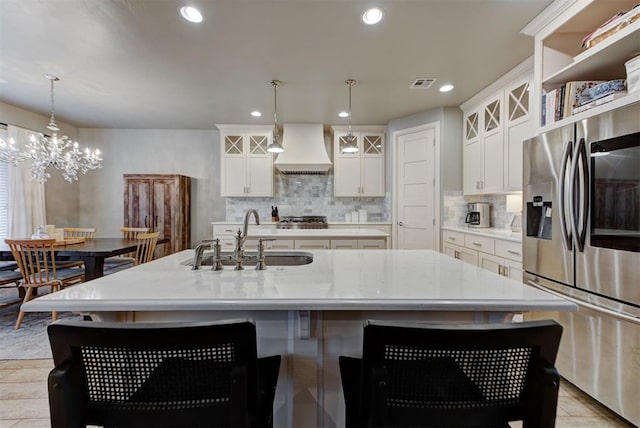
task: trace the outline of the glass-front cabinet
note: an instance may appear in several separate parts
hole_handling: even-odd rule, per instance
[[[221,197],[264,197],[273,196],[273,155],[267,151],[267,147],[272,137],[272,126],[236,125],[217,125],[220,131],[221,149]]]

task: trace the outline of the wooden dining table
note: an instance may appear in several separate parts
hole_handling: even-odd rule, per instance
[[[55,246],[56,256],[57,259],[75,260],[84,262],[85,268],[85,281],[97,278],[102,277],[104,273],[104,262],[106,258],[124,254],[136,251],[137,243],[137,239],[109,238],[92,238],[80,243]],[[13,256],[8,245],[3,240],[0,244],[0,260],[4,261],[13,260]],[[167,239],[159,239],[158,244],[168,241]]]

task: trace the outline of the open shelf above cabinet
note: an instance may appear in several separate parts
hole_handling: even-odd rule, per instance
[[[608,80],[620,78],[624,78],[625,74],[624,62],[640,53],[640,20],[619,31],[601,42],[577,55],[565,66],[543,80],[543,89],[548,90],[573,80]],[[555,55],[556,59],[561,55]]]
[[[534,78],[532,89],[534,117],[538,132],[544,132],[638,102],[640,98],[639,93],[616,92],[609,103],[603,99],[601,105],[594,105],[574,115],[572,110],[583,105],[565,105],[570,100],[574,100],[575,93],[566,92],[575,90],[571,82],[584,82],[575,84],[576,89],[589,82],[608,81],[628,78],[625,63],[640,54],[640,7],[637,0],[555,0],[552,5],[529,24],[522,32],[535,37],[534,55],[535,59]],[[583,39],[597,31],[601,34],[594,37],[589,48],[582,48]]]
[[[572,115],[565,119],[551,123],[540,128],[538,132],[542,133],[559,128],[565,125],[572,123],[613,110],[635,103],[640,102],[640,92],[635,92],[623,97],[583,112]]]

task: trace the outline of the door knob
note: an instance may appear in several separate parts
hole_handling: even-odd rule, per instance
[[[400,226],[404,226],[404,223],[401,221],[399,221],[398,224]]]

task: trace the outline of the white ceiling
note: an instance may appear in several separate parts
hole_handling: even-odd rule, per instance
[[[0,101],[43,114],[49,111],[49,83],[43,76],[48,72],[62,79],[55,85],[57,119],[81,127],[211,129],[218,123],[273,123],[273,78],[283,81],[278,90],[278,122],[347,124],[337,113],[348,108],[347,78],[357,79],[352,91],[353,124],[384,124],[393,119],[440,106],[457,106],[533,53],[533,40],[519,31],[552,0],[110,0],[0,0]],[[370,5],[380,5],[386,16],[378,26],[364,26],[359,16]],[[177,9],[186,3],[199,7],[206,19],[198,25],[182,20]],[[429,90],[407,89],[417,77],[436,77],[436,84]],[[456,88],[443,95],[436,88],[450,81]],[[254,108],[264,112],[258,120],[249,115]]]

